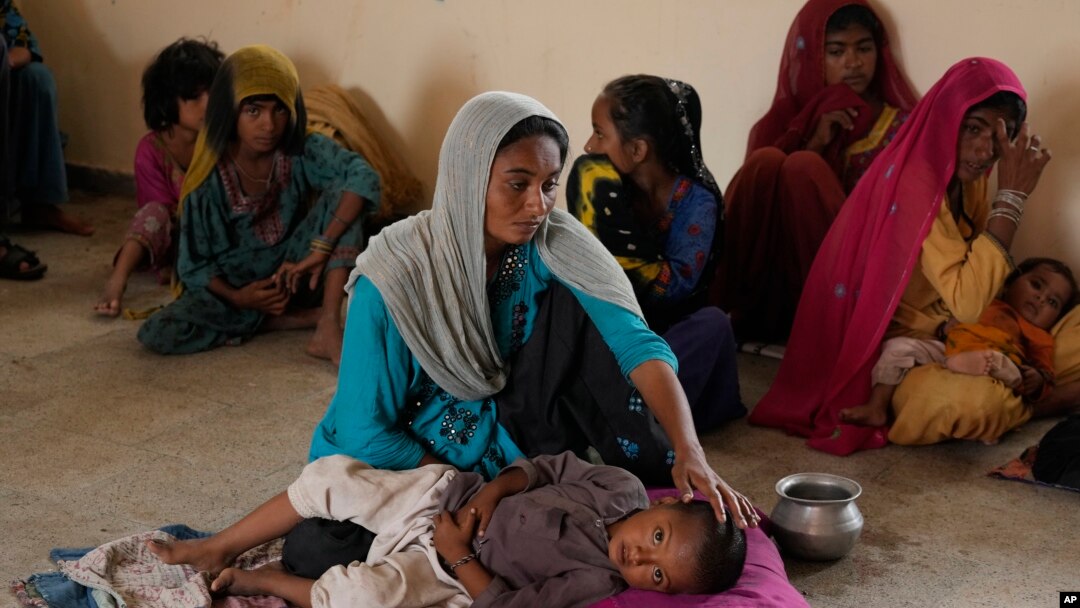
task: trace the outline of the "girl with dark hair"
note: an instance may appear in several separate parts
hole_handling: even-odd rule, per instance
[[[157,273],[160,282],[169,283],[176,255],[175,244],[178,225],[176,214],[182,182],[195,150],[196,138],[203,124],[210,87],[224,57],[215,43],[181,38],[161,51],[144,71],[142,79],[144,119],[150,131],[140,139],[135,152],[134,170],[138,210],[129,227],[123,244],[114,257],[113,270],[94,309],[99,315],[113,317],[120,315],[122,298],[130,275],[144,263]]]
[[[579,222],[554,206],[568,145],[566,131],[549,110],[534,99],[512,93],[489,92],[468,101],[453,120],[443,144],[432,208],[383,229],[360,257],[346,288],[351,294],[337,392],[313,436],[310,458],[344,453],[379,468],[404,470],[441,462],[491,478],[517,458],[570,451],[584,457],[592,448],[607,464],[625,468],[650,484],[673,483],[689,500],[691,487],[703,491],[721,520],[725,503],[739,526],[755,525],[755,514],[746,498],[730,488],[706,462],[677,373],[678,363],[667,344],[647,328],[629,281],[615,260]]]
[[[886,32],[865,0],[809,0],[797,15],[787,36],[772,108],[751,128],[746,160],[726,190],[726,218],[724,247],[709,301],[730,312],[738,339],[781,342],[788,336],[797,302],[814,256],[845,199],[868,167],[897,133],[917,99],[893,60]]]
[[[158,353],[192,353],[247,339],[259,331],[314,327],[315,332],[306,349],[309,354],[336,362],[340,358],[342,335],[340,314],[345,282],[363,243],[360,215],[373,210],[380,198],[380,178],[358,154],[347,151],[325,136],[305,133],[306,117],[296,69],[288,58],[271,47],[259,45],[241,48],[224,61],[210,89],[204,129],[200,132],[181,193],[178,274],[183,290],[178,299],[150,317],[139,330],[139,340]],[[308,195],[317,193],[313,203]]]
[[[894,141],[875,162],[847,200],[813,264],[799,306],[787,351],[772,387],[753,410],[750,421],[810,437],[809,446],[839,455],[893,443],[922,444],[953,438],[992,441],[1032,416],[1031,408],[1011,395],[1012,389],[981,377],[955,374],[940,366],[926,365],[911,370],[897,388],[890,407],[896,418],[890,429],[863,410],[849,409],[869,402],[872,372],[884,339],[900,336],[932,340],[950,319],[973,324],[996,297],[1014,267],[1009,253],[1028,195],[1033,191],[1050,156],[1038,136],[1030,135],[1024,121],[1024,89],[1010,68],[992,59],[974,58],[958,62],[928,91]],[[1050,331],[1055,337],[1055,369],[1064,383],[1074,383],[1080,372],[1075,333],[1066,337],[1068,317]],[[992,201],[987,195],[988,175],[997,163],[998,190]]]
[[[649,75],[630,75],[609,82],[592,105],[593,133],[584,147],[587,154],[576,160],[567,182],[568,208],[614,255],[630,279],[651,330],[662,333],[680,361],[679,379],[688,395],[698,430],[705,430],[746,413],[739,396],[734,338],[728,318],[719,308],[705,306],[709,283],[722,238],[722,222],[717,209],[722,202],[720,190],[702,159],[700,137],[702,110],[698,94],[688,83]]]

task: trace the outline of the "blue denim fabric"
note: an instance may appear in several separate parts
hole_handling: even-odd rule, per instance
[[[47,572],[30,575],[27,582],[34,586],[50,608],[98,608],[88,588],[71,580],[61,572]],[[183,524],[173,524],[158,529],[173,536],[180,540],[209,537],[213,533],[194,530]],[[85,548],[53,548],[48,555],[53,562],[78,560],[94,549],[95,547]]]

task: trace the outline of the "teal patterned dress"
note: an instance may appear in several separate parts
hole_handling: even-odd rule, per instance
[[[377,288],[365,277],[358,278],[351,297],[337,391],[325,415],[315,431],[309,454],[312,460],[332,454],[346,454],[378,468],[401,470],[416,468],[426,452],[462,470],[475,471],[490,479],[509,463],[525,455],[499,421],[496,395],[479,401],[462,401],[436,385],[418,364],[395,325]],[[536,316],[545,293],[558,280],[547,267],[532,243],[507,248],[497,275],[487,284],[492,326],[503,360],[511,360],[533,333]],[[646,360],[662,360],[676,369],[678,364],[668,345],[647,327],[641,318],[621,307],[570,289],[613,354],[624,377]],[[637,450],[636,438],[627,437],[623,450]],[[622,409],[634,408],[635,403],[627,403]],[[639,397],[635,407],[642,408]]]
[[[266,195],[256,198],[246,196],[239,187],[240,181],[231,163],[223,159],[208,179],[185,199],[182,209],[177,270],[185,291],[178,299],[150,317],[139,330],[138,339],[151,350],[164,354],[193,353],[250,337],[260,328],[265,316],[257,311],[236,309],[210,292],[208,286],[215,276],[237,288],[272,275],[285,261],[298,262],[308,254],[310,241],[328,228],[343,192],[353,192],[376,206],[380,197],[380,177],[360,155],[344,149],[323,135],[311,134],[306,137],[303,155],[295,156],[279,155],[275,160],[272,184]],[[343,233],[324,271],[353,267],[364,241],[359,218]],[[317,196],[309,211],[307,201]]]

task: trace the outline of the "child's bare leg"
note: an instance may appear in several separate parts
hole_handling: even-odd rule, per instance
[[[991,362],[991,367],[989,375],[1001,381],[1007,386],[1014,389],[1022,383],[1022,374],[1018,366],[1003,353],[992,351]]]
[[[841,422],[864,426],[883,426],[888,423],[888,412],[892,398],[896,390],[897,385],[879,383],[874,385],[868,402],[864,405],[840,410],[839,417]]]
[[[323,289],[323,303],[314,334],[306,349],[308,354],[318,358],[328,359],[337,366],[340,362],[343,340],[343,331],[341,321],[341,309],[344,297],[344,288],[349,275],[349,268],[336,268],[327,272]]]
[[[282,492],[261,505],[236,523],[208,538],[174,542],[148,541],[149,550],[166,564],[190,564],[198,570],[217,574],[227,567],[243,552],[274,539],[284,536],[303,519],[293,507],[286,492]]]
[[[235,568],[225,568],[213,581],[210,587],[211,591],[231,595],[267,595],[279,597],[294,605],[306,608],[312,607],[311,590],[315,581],[290,574],[281,568],[280,562],[274,562],[260,568],[248,571]]]
[[[976,376],[985,375],[990,375],[993,364],[993,357],[994,351],[984,350],[986,351],[970,351],[953,354],[946,357],[945,362],[946,367],[953,372]]]
[[[117,257],[112,273],[107,281],[102,295],[93,308],[101,316],[118,317],[121,310],[121,302],[129,278],[142,260],[146,249],[137,241],[133,239],[127,239],[123,245]]]

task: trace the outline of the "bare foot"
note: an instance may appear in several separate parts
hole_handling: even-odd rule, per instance
[[[94,307],[94,311],[100,316],[113,317],[119,317],[121,310],[121,305],[122,297],[126,289],[126,282],[122,276],[118,277],[114,274],[107,282],[102,295]]]
[[[299,308],[301,309],[289,310],[283,314],[276,316],[271,316],[267,317],[263,325],[264,331],[280,331],[287,330],[308,329],[316,327],[319,318],[321,314],[321,308]]]
[[[994,360],[992,351],[969,351],[947,356],[945,363],[947,368],[953,372],[978,376],[989,375],[994,368]]]
[[[169,564],[185,564],[190,565],[200,572],[205,571],[215,575],[221,572],[230,565],[236,557],[217,547],[213,536],[208,538],[179,541],[167,541],[156,539],[147,541],[148,549],[164,563]]]
[[[272,587],[268,583],[283,570],[279,562],[273,562],[253,570],[246,570],[230,567],[223,570],[211,583],[210,588],[212,592],[230,595],[250,596],[255,595],[269,595]]]
[[[95,233],[95,228],[87,221],[67,213],[57,205],[44,204],[40,205],[28,205],[23,207],[22,215],[24,224],[34,228],[47,229],[82,236],[90,236]]]
[[[991,367],[988,373],[992,377],[999,380],[1008,387],[1014,389],[1018,387],[1022,384],[1023,378],[1022,373],[1015,363],[1004,354],[996,351],[990,351]]]
[[[317,358],[326,359],[339,366],[343,344],[343,332],[333,315],[322,315],[318,320],[314,334],[306,348],[307,354]]]
[[[888,413],[886,407],[882,407],[873,403],[851,408],[842,409],[839,413],[839,418],[841,422],[855,425],[876,427],[886,425],[888,421]]]

